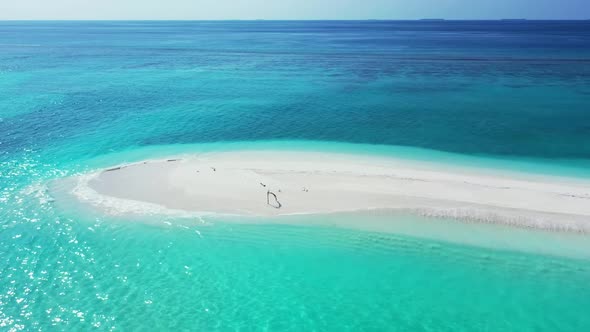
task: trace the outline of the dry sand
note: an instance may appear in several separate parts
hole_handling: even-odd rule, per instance
[[[74,191],[77,197],[111,212],[147,213],[169,211],[200,214],[209,213],[260,216],[271,216],[297,214],[310,214],[379,209],[407,210],[422,215],[521,225],[528,227],[590,231],[590,181],[552,177],[546,177],[447,167],[435,164],[353,155],[298,152],[245,151],[195,155],[172,160],[152,160],[81,176]]]

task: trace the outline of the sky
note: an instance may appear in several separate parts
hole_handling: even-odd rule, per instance
[[[232,19],[408,19],[434,18],[457,19],[491,19],[514,18],[539,19],[590,19],[590,0],[0,0],[0,20],[39,19],[53,20],[58,19],[104,19],[108,20],[129,19],[184,19],[207,20]]]

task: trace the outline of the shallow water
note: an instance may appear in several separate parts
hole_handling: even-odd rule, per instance
[[[306,224],[238,223],[220,218],[207,222],[158,218],[113,218],[61,208],[47,190],[48,180],[119,163],[193,152],[235,149],[293,149],[385,155],[455,165],[588,179],[590,166],[590,98],[590,22],[378,22],[0,22],[0,329],[46,330],[131,329],[150,327],[163,330],[396,330],[581,331],[589,329],[590,265],[583,235],[576,235],[571,247],[551,234],[518,230],[505,237],[517,245],[502,245],[503,234],[511,231],[449,226],[445,237],[434,225],[401,218],[401,228],[368,230],[333,226],[328,216],[316,226]],[[361,215],[347,218],[362,224],[370,219]]]
[[[358,330],[458,330],[581,331],[590,324],[584,308],[590,305],[590,290],[587,285],[590,272],[589,260],[474,247],[381,232],[377,233],[330,227],[308,227],[284,225],[254,225],[217,222],[210,226],[194,222],[150,225],[102,219],[93,223],[62,219],[59,223],[24,223],[4,230],[1,245],[10,251],[3,258],[2,279],[5,283],[2,298],[4,322],[31,328],[55,326],[70,329],[88,329],[91,325],[125,330],[145,326],[161,329],[214,330]]]

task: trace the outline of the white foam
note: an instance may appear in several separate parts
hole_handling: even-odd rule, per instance
[[[199,216],[203,214],[201,213],[176,209],[171,209],[161,205],[157,204],[128,199],[119,198],[101,194],[97,192],[89,186],[89,181],[97,177],[101,172],[94,172],[77,177],[75,185],[71,192],[80,200],[100,209],[110,215],[140,214],[143,215],[161,215],[185,218]]]
[[[530,211],[523,211],[493,208],[483,208],[475,207],[447,208],[423,208],[415,209],[416,213],[421,216],[439,218],[450,218],[465,221],[496,224],[502,224],[512,226],[533,228],[552,231],[563,231],[585,233],[590,232],[590,225],[587,220],[579,216],[563,215],[544,213],[537,213]]]

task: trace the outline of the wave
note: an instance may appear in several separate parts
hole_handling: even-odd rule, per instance
[[[185,218],[199,216],[203,213],[193,212],[182,210],[168,208],[158,204],[133,200],[114,197],[100,194],[94,190],[89,185],[89,181],[97,177],[101,172],[94,172],[77,177],[76,184],[70,192],[81,201],[89,204],[100,209],[110,215],[140,214],[143,215],[162,215]]]

